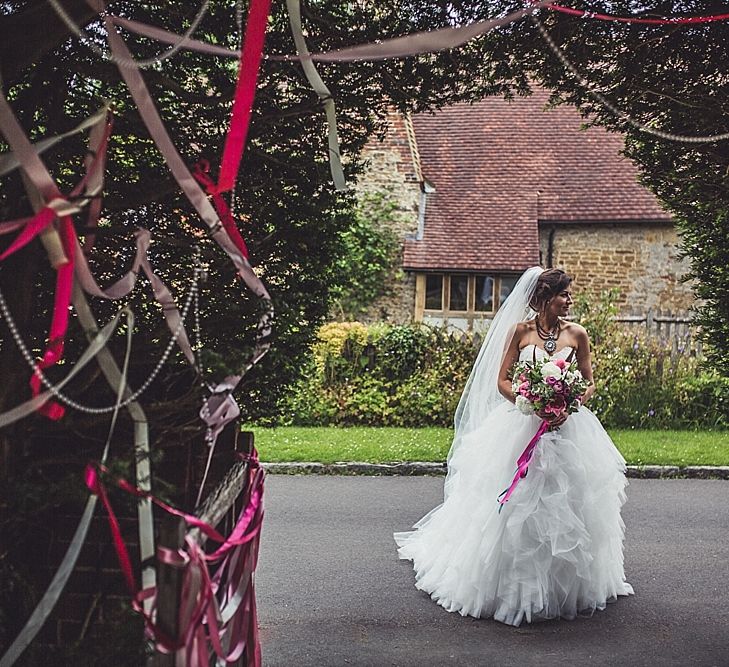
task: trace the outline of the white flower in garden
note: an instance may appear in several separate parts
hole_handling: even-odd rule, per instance
[[[562,370],[555,363],[551,362],[547,362],[542,366],[541,371],[541,375],[545,380],[549,377],[553,377],[559,379],[562,375]]]
[[[534,413],[534,407],[530,401],[525,397],[520,395],[516,397],[516,406],[523,414],[530,415]]]

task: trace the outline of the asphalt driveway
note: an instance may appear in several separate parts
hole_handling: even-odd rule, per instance
[[[344,665],[518,665],[522,666],[581,665],[729,666],[729,482],[718,480],[631,480],[623,513],[627,528],[625,556],[627,578],[637,591],[635,597],[623,598],[591,618],[572,621],[551,621],[511,628],[490,620],[478,620],[447,613],[414,587],[410,563],[397,560],[391,533],[406,529],[442,499],[442,477],[341,477],[269,475],[266,490],[266,512],[257,582],[264,666]]]

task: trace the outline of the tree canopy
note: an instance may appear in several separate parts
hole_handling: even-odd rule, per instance
[[[527,18],[452,50],[390,61],[321,64],[319,68],[337,104],[342,151],[350,178],[362,171],[360,152],[369,137],[381,130],[388,108],[422,111],[484,96],[526,94],[531,80],[554,90],[554,101],[577,105],[589,121],[626,134],[626,153],[640,166],[643,180],[676,216],[703,302],[699,320],[714,344],[714,363],[729,373],[729,244],[727,240],[727,142],[689,144],[669,142],[638,131],[595,101],[549,49],[533,22]],[[137,223],[151,229],[156,240],[154,258],[162,276],[180,292],[188,280],[192,242],[199,242],[212,271],[202,291],[202,322],[208,363],[216,369],[235,367],[254,332],[255,304],[241,293],[224,256],[201,235],[202,226],[180,193],[148,136],[114,64],[99,58],[60,22],[49,4],[40,0],[12,1],[3,4],[0,72],[16,113],[33,138],[64,132],[109,98],[116,118],[110,151],[104,215],[107,228],[92,259],[101,276],[118,275],[132,254],[131,232]],[[353,221],[352,194],[335,192],[329,180],[322,106],[297,62],[268,60],[263,63],[248,146],[233,199],[236,217],[252,252],[251,259],[269,288],[277,309],[275,349],[245,384],[249,416],[262,415],[297,372],[298,356],[329,309],[330,289],[344,279],[338,263],[347,251],[347,231]],[[577,68],[623,112],[669,132],[702,135],[726,131],[726,23],[685,26],[644,26],[580,19],[542,9],[538,18]],[[221,154],[235,82],[236,62],[182,50],[143,73],[176,145],[190,166],[203,157],[215,164]],[[319,0],[302,4],[302,15],[312,53],[445,26],[467,23],[523,7],[519,1],[358,3]],[[29,248],[27,255],[5,262],[0,275],[22,329],[38,348],[45,333],[49,276],[38,248]],[[110,12],[182,33],[198,9],[185,2],[135,3],[121,0],[109,3]],[[238,47],[234,1],[213,2],[194,36],[233,48]],[[78,179],[85,149],[82,136],[67,139],[44,156],[64,188]],[[284,2],[273,2],[265,53],[277,55],[294,53]],[[17,218],[30,210],[17,172],[2,179],[1,219]],[[13,403],[28,374],[13,347],[4,338],[1,362],[16,382],[8,382],[0,407]],[[156,309],[139,305],[142,329],[152,333],[141,341],[139,377],[150,364],[145,358],[163,335]],[[67,0],[63,5],[103,49],[98,20],[82,0]],[[713,7],[702,2],[675,2],[641,8],[644,15],[707,14]],[[124,34],[137,58],[158,54],[163,48],[146,38]],[[631,15],[634,2],[583,2],[584,8]]]

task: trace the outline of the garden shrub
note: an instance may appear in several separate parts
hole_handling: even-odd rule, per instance
[[[477,353],[477,343],[470,335],[458,334],[420,324],[396,325],[377,324],[368,326],[357,322],[337,322],[324,325],[319,331],[308,362],[282,407],[283,423],[299,425],[450,426],[459,399]],[[606,292],[598,297],[577,297],[573,316],[590,332],[596,388],[590,407],[606,426],[625,428],[729,428],[729,380],[702,366],[701,360],[692,355],[672,353],[671,346],[645,334],[635,334],[616,322],[615,293]]]
[[[302,425],[320,425],[331,424],[387,426],[426,426],[449,425],[476,352],[471,338],[452,335],[443,330],[422,325],[363,325],[359,323],[330,323],[320,329],[312,349],[312,358],[284,405],[285,422]]]
[[[729,379],[704,366],[701,359],[686,353],[673,353],[671,344],[642,333],[632,332],[615,321],[614,317],[617,313],[615,291],[607,291],[596,297],[577,296],[574,310],[575,319],[588,329],[592,343],[592,353],[596,392],[589,406],[606,426],[628,428],[700,428],[729,427]]]

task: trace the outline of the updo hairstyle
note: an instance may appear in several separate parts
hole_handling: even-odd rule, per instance
[[[553,268],[544,271],[539,277],[536,284],[534,292],[529,304],[533,310],[540,312],[549,300],[567,288],[572,283],[572,279],[564,270]]]

